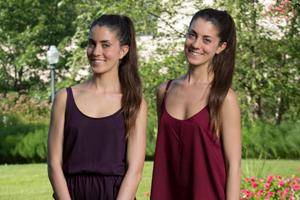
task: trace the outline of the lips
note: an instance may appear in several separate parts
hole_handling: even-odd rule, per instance
[[[102,59],[91,59],[91,61],[92,63],[97,64],[103,63],[106,61]]]
[[[194,49],[189,48],[188,51],[189,54],[195,56],[200,56],[205,54]]]

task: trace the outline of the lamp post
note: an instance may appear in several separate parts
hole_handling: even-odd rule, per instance
[[[59,59],[59,52],[56,47],[57,46],[51,45],[48,51],[47,52],[47,59],[49,63],[50,67],[51,75],[51,103],[53,103],[55,95],[55,65],[58,63]]]

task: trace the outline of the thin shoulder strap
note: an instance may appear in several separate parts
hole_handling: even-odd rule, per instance
[[[163,100],[160,106],[161,110],[161,114],[164,110],[165,108],[165,103],[168,90],[171,84],[172,80],[169,80],[167,84],[166,88],[164,92]]]
[[[166,91],[167,92],[172,81],[173,80],[169,80],[166,87],[165,93],[166,95]],[[165,95],[164,94],[164,96],[165,96]]]
[[[67,93],[67,98],[66,105],[70,104],[72,96],[72,92],[71,87],[67,87],[66,89]]]
[[[68,120],[72,111],[73,105],[72,99],[74,102],[73,97],[73,95],[71,87],[67,87],[66,89],[67,93],[67,97],[65,111],[65,121],[67,121],[67,118]]]

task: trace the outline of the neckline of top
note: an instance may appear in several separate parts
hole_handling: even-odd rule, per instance
[[[81,111],[77,105],[76,101],[73,94],[72,88],[70,86],[70,91],[71,97],[73,101],[74,106],[78,112],[82,115],[87,118],[99,120],[104,119],[110,118],[118,114],[122,111],[122,108],[120,108],[120,109],[116,111],[111,114],[104,116],[98,117],[90,116]]]
[[[180,119],[171,115],[168,111],[166,107],[165,101],[164,103],[164,109],[167,115],[171,118],[177,121],[187,121],[191,120],[201,113],[207,109],[208,105],[206,105],[197,112],[189,117],[188,117],[184,119]]]

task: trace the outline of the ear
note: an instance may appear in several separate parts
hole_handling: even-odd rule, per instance
[[[121,47],[119,59],[121,59],[127,54],[129,50],[129,46],[128,45],[125,45],[121,46]]]
[[[221,53],[225,48],[226,50],[227,44],[226,42],[222,42],[224,43],[220,44],[216,52],[216,54],[217,54]]]

